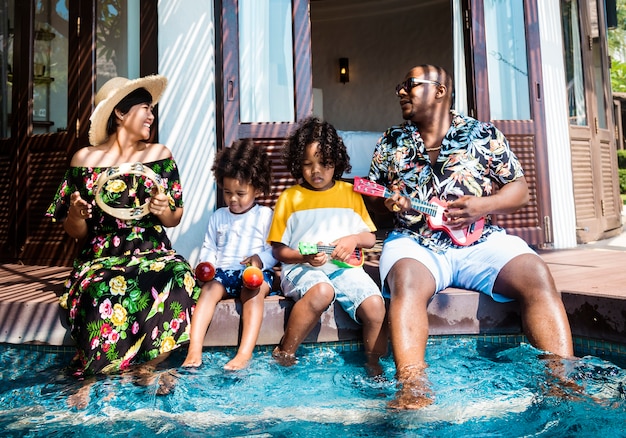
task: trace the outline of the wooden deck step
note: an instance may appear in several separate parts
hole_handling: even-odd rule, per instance
[[[63,285],[69,273],[70,268],[31,266],[6,264],[0,266],[0,342],[18,344],[31,343],[55,345],[73,345],[68,333],[64,312],[58,304],[58,298],[63,292]],[[521,328],[516,304],[499,305],[478,293],[456,289],[449,289],[435,298],[428,309],[431,314],[431,334],[520,333]],[[204,346],[237,346],[240,328],[241,305],[239,301],[228,299],[219,303],[204,341]],[[360,340],[361,328],[335,303],[322,316],[320,323],[313,330],[304,342],[331,342]],[[258,341],[258,345],[273,345],[280,341],[293,304],[293,300],[278,296],[271,296],[266,299],[264,319]],[[368,260],[364,268],[377,280],[378,269],[376,261]]]
[[[562,294],[574,335],[595,339],[623,343],[626,338],[626,284],[623,273],[626,262],[626,247],[622,250],[592,247],[584,247],[575,250],[545,251],[540,254],[548,264],[555,278],[557,287]],[[0,264],[0,343],[39,343],[53,345],[71,345],[63,311],[58,304],[58,298],[63,292],[63,285],[70,272],[70,267],[31,266],[15,264]],[[428,307],[430,334],[521,334],[519,311],[517,303],[500,304],[481,294],[465,290],[450,288],[437,295]],[[233,299],[220,302],[204,342],[205,346],[237,346],[240,324],[241,305]],[[320,342],[360,340],[360,328],[336,304],[322,316],[320,322],[305,342]],[[259,345],[269,345],[279,343],[293,302],[283,297],[273,296],[266,299],[264,320],[259,338]],[[374,250],[366,254],[365,270],[378,282],[378,252]]]

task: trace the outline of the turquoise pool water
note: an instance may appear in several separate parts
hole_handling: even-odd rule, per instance
[[[85,409],[68,408],[68,399],[82,384],[63,372],[71,356],[70,350],[55,351],[0,345],[0,436],[39,437],[205,437],[325,437],[329,436],[388,437],[436,436],[441,437],[477,436],[499,437],[528,436],[626,436],[626,370],[611,362],[591,356],[565,362],[566,374],[584,388],[583,396],[561,386],[546,370],[545,363],[538,358],[540,352],[525,344],[511,346],[462,337],[432,337],[427,350],[428,373],[436,398],[434,405],[420,411],[396,412],[385,408],[395,393],[394,368],[391,358],[384,359],[385,380],[379,381],[367,377],[362,366],[362,354],[357,344],[321,344],[300,348],[297,366],[284,368],[276,364],[267,348],[259,348],[247,370],[226,373],[221,368],[233,355],[232,349],[205,350],[203,367],[194,370],[176,369],[177,379],[173,389],[168,395],[157,395],[158,384],[123,375],[99,378],[89,390],[89,401]],[[163,367],[178,367],[183,360],[184,350],[174,354]]]

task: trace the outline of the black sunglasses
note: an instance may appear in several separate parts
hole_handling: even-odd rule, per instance
[[[421,84],[433,84],[437,86],[441,86],[442,84],[440,82],[436,81],[411,77],[400,83],[396,87],[396,95],[399,96],[401,91],[404,90],[408,93],[410,93],[411,89]]]

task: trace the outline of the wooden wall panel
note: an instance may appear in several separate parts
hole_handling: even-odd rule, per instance
[[[9,176],[10,172],[10,161],[9,157],[0,157],[0,248],[5,247],[9,242],[8,236],[11,211],[9,204],[9,200],[10,180]],[[0,254],[0,260],[4,260],[8,254]]]
[[[48,207],[52,201],[59,185],[67,168],[67,157],[65,152],[60,151],[32,152],[29,157],[28,178],[28,221],[27,226],[28,238],[20,254],[20,261],[27,264],[32,264],[56,266],[69,266],[75,253],[72,242],[65,232],[61,223],[57,223],[45,216]]]
[[[282,155],[285,138],[276,138],[272,139],[262,138],[257,138],[252,141],[261,148],[262,146],[270,158],[272,167],[272,179],[271,194],[267,196],[258,199],[259,203],[273,208],[277,199],[284,190],[297,182],[291,175],[286,165],[284,164]]]
[[[579,139],[572,138],[571,143],[573,183],[575,197],[575,207],[577,223],[584,220],[594,220],[596,216],[594,195],[591,149],[589,140]]]
[[[538,180],[535,157],[535,147],[534,136],[525,134],[514,134],[508,133],[506,136],[512,149],[520,161],[522,165],[529,188],[530,199],[527,205],[514,214],[510,215],[493,216],[493,222],[506,229],[509,233],[517,235],[521,237],[531,245],[539,245],[544,243],[543,234],[542,229],[544,225],[540,213],[537,199],[538,193],[545,192],[549,192],[549,187],[542,187],[538,186]]]

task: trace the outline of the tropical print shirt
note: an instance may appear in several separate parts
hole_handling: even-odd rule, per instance
[[[492,195],[497,187],[511,182],[523,176],[523,171],[519,161],[510,148],[507,139],[493,124],[477,120],[451,111],[452,123],[442,142],[436,162],[432,163],[426,150],[424,142],[416,125],[409,121],[389,129],[382,136],[375,149],[368,179],[384,186],[393,192],[398,191],[404,196],[427,202],[437,198],[444,201],[450,201],[464,195],[487,196]],[[395,215],[395,231],[412,237],[419,243],[437,252],[443,252],[454,243],[444,230],[434,230],[429,227],[426,215],[414,210]],[[487,220],[481,237],[476,243],[483,241],[491,232],[501,229]]]

